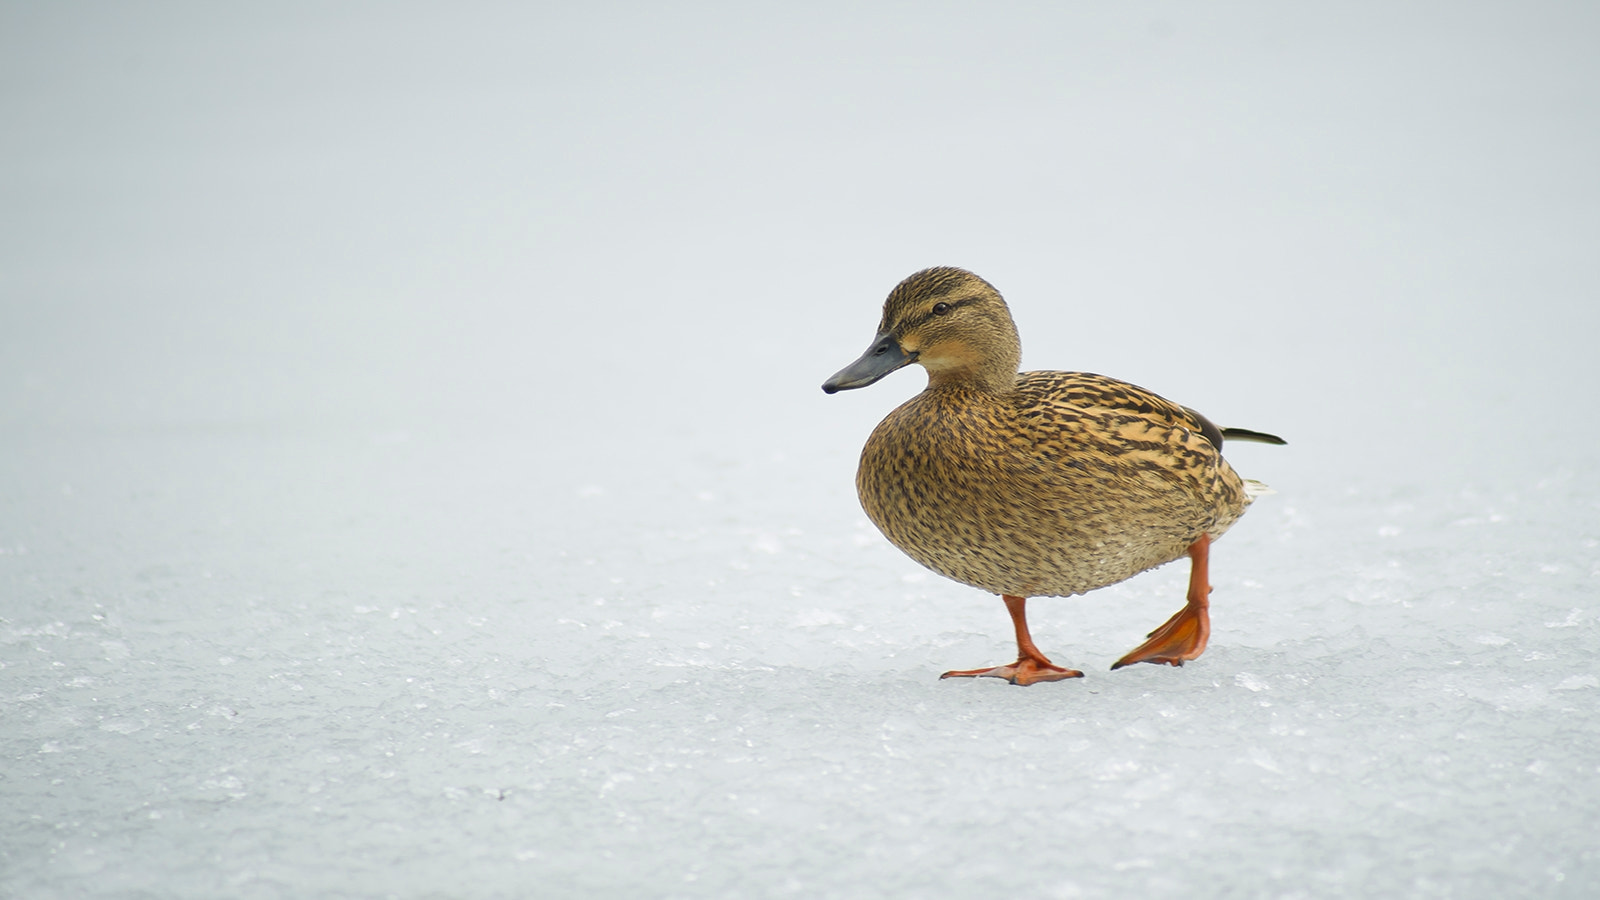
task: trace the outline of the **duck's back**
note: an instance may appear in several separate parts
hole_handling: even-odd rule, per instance
[[[1200,415],[1129,383],[1087,373],[1033,372],[1019,374],[1014,392],[999,394],[959,388],[928,389],[895,410],[875,429],[863,452],[857,483],[864,509],[889,539],[919,563],[956,580],[996,593],[1018,596],[1071,595],[1108,585],[1179,557],[1203,532],[1217,537],[1237,519],[1249,501],[1241,481],[1220,454],[1221,433]]]

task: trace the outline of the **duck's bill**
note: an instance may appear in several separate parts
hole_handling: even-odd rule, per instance
[[[869,386],[894,371],[915,361],[916,353],[906,353],[895,338],[889,334],[885,333],[877,336],[866,352],[858,359],[831,377],[821,386],[827,394]]]

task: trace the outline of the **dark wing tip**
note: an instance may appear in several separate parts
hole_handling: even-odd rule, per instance
[[[1287,445],[1287,440],[1272,434],[1240,428],[1222,428],[1221,433],[1223,439],[1262,443],[1274,445]]]

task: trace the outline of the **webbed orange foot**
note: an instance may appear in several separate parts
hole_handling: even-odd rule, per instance
[[[1203,535],[1187,549],[1192,563],[1186,606],[1149,635],[1149,639],[1112,665],[1113,670],[1135,663],[1144,662],[1181,666],[1186,661],[1198,658],[1206,648],[1210,635],[1208,561],[1209,536]]]
[[[1186,661],[1198,658],[1207,646],[1210,628],[1208,608],[1188,605],[1150,635],[1149,639],[1112,665],[1113,670],[1135,663],[1144,662],[1181,666]]]
[[[962,669],[942,674],[941,679],[948,677],[1002,677],[1013,684],[1027,685],[1042,681],[1065,681],[1071,677],[1083,677],[1083,673],[1075,669],[1062,668],[1048,660],[1032,660],[1032,658],[1023,657],[1009,666],[997,666],[987,669]]]
[[[949,671],[942,674],[940,679],[958,677],[994,677],[1006,679],[1013,684],[1026,686],[1037,682],[1056,681],[1079,677],[1083,677],[1083,673],[1077,670],[1056,666],[1047,660],[1024,657],[1009,665],[970,670]]]
[[[956,677],[992,677],[1003,678],[1017,685],[1026,685],[1046,681],[1056,681],[1084,676],[1082,672],[1054,665],[1034,645],[1027,627],[1025,609],[1026,598],[1013,595],[1001,595],[1013,622],[1019,656],[1016,662],[1009,665],[981,669],[949,671],[941,675],[941,679]]]

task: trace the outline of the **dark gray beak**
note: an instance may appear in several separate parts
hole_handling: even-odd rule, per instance
[[[827,394],[871,385],[892,372],[915,361],[916,353],[907,354],[892,335],[886,332],[878,335],[869,348],[861,357],[831,377],[821,386]]]

